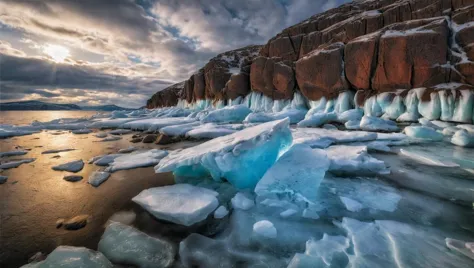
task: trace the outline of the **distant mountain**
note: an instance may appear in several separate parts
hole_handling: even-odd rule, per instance
[[[39,101],[21,101],[17,102],[0,103],[0,110],[2,111],[13,110],[82,110],[80,109],[82,108],[77,105],[73,104],[63,104],[47,103]]]
[[[38,101],[20,101],[17,102],[0,103],[0,111],[23,110],[76,110],[99,111],[103,111],[126,110],[135,110],[130,108],[124,108],[119,106],[113,105],[89,106],[79,106],[75,104],[63,104],[49,103]]]
[[[114,105],[102,105],[100,106],[81,106],[82,110],[99,111],[107,111],[124,110],[137,110],[133,108],[126,108]]]

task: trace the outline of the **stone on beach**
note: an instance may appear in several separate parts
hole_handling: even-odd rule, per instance
[[[4,162],[0,164],[0,170],[3,169],[17,168],[18,167],[23,164],[30,163],[36,160],[35,158],[27,158],[25,159],[15,160]]]
[[[158,219],[169,221],[178,224],[189,226],[202,221],[217,208],[219,203],[216,197],[218,193],[208,189],[187,184],[177,184],[173,185],[148,189],[143,191],[131,200],[140,205]]]
[[[62,178],[66,181],[72,182],[76,182],[79,181],[83,179],[83,176],[77,175],[67,175]]]
[[[53,170],[60,171],[67,171],[75,173],[78,172],[83,169],[84,165],[84,164],[83,160],[78,160],[74,161],[52,167]]]
[[[110,174],[109,172],[97,171],[95,171],[90,175],[88,179],[88,183],[95,187],[97,187],[104,182],[109,178]]]
[[[7,182],[8,178],[7,176],[1,176],[0,174],[0,184],[3,184]]]
[[[77,230],[85,227],[86,226],[88,221],[89,215],[83,214],[82,215],[78,215],[66,220],[65,220],[63,224],[65,229],[70,230]]]
[[[77,150],[72,148],[67,148],[65,149],[56,149],[44,151],[43,150],[42,154],[51,154],[63,152],[67,152]]]
[[[0,157],[5,157],[14,156],[23,155],[28,153],[28,151],[24,150],[13,150],[15,151],[1,152],[0,153]]]

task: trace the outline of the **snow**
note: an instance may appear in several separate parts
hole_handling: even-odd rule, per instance
[[[220,181],[222,177],[238,188],[253,188],[267,170],[276,160],[279,155],[287,149],[291,143],[292,139],[289,127],[289,120],[285,119],[284,120],[274,121],[247,128],[238,132],[211,140],[202,144],[176,152],[171,153],[161,161],[155,168],[156,173],[172,171],[177,172],[186,170],[194,166],[208,171],[214,180]]]
[[[28,151],[24,150],[12,150],[14,151],[0,152],[0,157],[6,157],[13,156],[24,155],[28,153]]]
[[[205,116],[201,120],[202,122],[207,123],[239,123],[243,121],[252,111],[245,105],[237,105],[233,106],[230,106],[215,110],[211,111]]]
[[[364,206],[360,203],[357,201],[347,197],[341,196],[340,197],[341,202],[345,205],[346,209],[352,212],[357,212],[364,208]]]
[[[169,118],[152,118],[137,120],[125,123],[122,127],[127,129],[140,130],[157,131],[164,127],[169,126],[184,124],[190,123],[195,121],[195,119],[188,118],[184,117],[173,117]]]
[[[217,219],[221,219],[225,217],[227,214],[228,216],[229,211],[224,206],[220,206],[219,208],[214,211],[214,218]]]
[[[419,139],[435,141],[439,141],[443,140],[443,134],[438,132],[434,129],[429,127],[421,126],[409,126],[404,129],[405,134],[410,137]]]
[[[372,157],[368,153],[366,146],[335,145],[325,149],[326,152],[330,161],[329,171],[333,173],[340,174],[349,174],[353,175],[358,174],[386,174],[390,172],[388,168],[386,167],[384,162]]]
[[[288,117],[290,120],[290,124],[295,124],[303,120],[307,112],[307,110],[303,109],[285,109],[281,111],[273,113],[267,112],[255,112],[251,113],[245,118],[244,122],[251,123],[259,123],[266,122],[283,119]]]
[[[251,199],[250,199],[244,194],[240,192],[238,192],[231,200],[232,205],[234,209],[248,210],[255,206],[255,202]]]
[[[292,146],[285,154],[283,154],[276,162],[265,174],[255,187],[255,193],[260,197],[280,195],[281,196],[286,196],[292,200],[300,199],[310,203],[315,202],[317,198],[316,196],[317,190],[329,167],[329,161],[325,152],[319,149],[312,149],[309,146],[302,144]]]
[[[206,124],[205,124],[194,127],[186,133],[186,136],[191,138],[198,139],[213,139],[219,137],[228,135],[237,132],[237,130],[223,126],[217,125],[213,123],[208,123]]]
[[[360,127],[362,130],[371,131],[390,131],[388,132],[398,131],[399,129],[395,122],[390,120],[386,120],[381,118],[370,116],[363,116],[360,123]]]
[[[190,123],[184,124],[169,126],[161,128],[159,132],[166,135],[171,136],[184,136],[187,132],[200,125],[200,122],[194,122]]]
[[[55,166],[52,167],[53,170],[60,171],[67,171],[76,173],[83,169],[84,165],[84,162],[81,160],[75,160],[77,161],[72,161],[67,163]]]
[[[84,247],[63,246],[59,246],[53,251],[49,254],[45,260],[37,263],[28,264],[21,267],[28,268],[33,268],[66,267],[72,267],[105,268],[110,268],[114,267],[110,261],[100,252],[93,251]]]
[[[122,155],[113,159],[113,162],[109,163],[109,167],[105,171],[109,172],[113,172],[121,170],[133,169],[135,168],[146,167],[155,165],[159,163],[161,159],[168,155],[167,151],[156,149],[145,151],[137,151],[133,153],[129,154]]]
[[[456,163],[449,161],[445,161],[437,159],[436,155],[431,155],[420,152],[416,152],[405,149],[400,149],[400,154],[407,157],[427,165],[433,166],[448,167],[459,167],[460,165]]]
[[[313,148],[326,148],[333,144],[355,142],[361,142],[372,141],[377,139],[377,133],[368,132],[362,131],[345,131],[329,129],[315,128],[298,128],[292,130],[293,140],[293,144],[304,144],[308,145]]]
[[[258,236],[260,236],[266,238],[276,238],[277,236],[277,231],[272,222],[271,222],[267,220],[257,221],[253,226],[253,233]]]
[[[202,221],[212,212],[217,208],[219,203],[216,197],[219,193],[205,188],[193,186],[188,184],[175,184],[175,185],[146,189],[132,199],[133,201],[141,206],[157,218],[179,224],[189,226]]]
[[[73,151],[77,149],[70,148],[66,148],[64,149],[56,149],[44,151],[43,150],[42,154],[54,154],[58,153],[63,152]]]
[[[97,187],[108,179],[110,175],[110,173],[101,171],[95,171],[90,175],[88,179],[88,183],[95,187]]]
[[[467,130],[463,129],[458,131],[456,131],[451,140],[451,143],[459,146],[466,147],[474,147],[474,135],[473,133],[469,133]]]
[[[152,237],[132,227],[116,222],[109,224],[105,230],[98,245],[98,250],[104,254],[108,259],[115,263],[132,265],[136,267],[170,267],[174,261],[175,251],[172,244],[164,240]]]
[[[314,113],[316,114],[312,114],[309,116],[307,115],[304,120],[298,123],[297,126],[300,127],[318,127],[324,124],[338,120],[337,119],[337,114],[335,113]]]
[[[3,169],[17,168],[18,167],[23,164],[28,163],[30,163],[36,160],[36,158],[28,158],[24,159],[16,160],[6,162],[2,162],[0,165],[0,170]]]

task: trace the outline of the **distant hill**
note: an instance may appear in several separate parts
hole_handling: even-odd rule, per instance
[[[133,109],[120,107],[115,105],[88,106],[79,106],[75,104],[63,104],[49,103],[38,101],[21,101],[17,102],[0,103],[0,111],[28,110],[76,110],[99,111],[103,111],[126,110],[135,110]]]

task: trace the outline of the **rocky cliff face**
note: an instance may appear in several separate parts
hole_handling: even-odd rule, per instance
[[[472,103],[474,98],[474,0],[368,0],[353,2],[314,16],[298,24],[286,29],[271,39],[262,48],[255,46],[224,53],[211,60],[206,66],[185,82],[183,98],[189,103],[202,99],[215,100],[232,100],[245,95],[252,91],[260,93],[275,100],[287,100],[293,98],[294,92],[299,92],[310,101],[336,99],[340,93],[349,92],[355,94],[355,105],[364,106],[370,98],[376,98],[382,94],[385,102],[389,103],[398,97],[404,100],[406,96],[416,95],[416,102],[439,102],[454,106],[454,103]],[[442,115],[435,115],[425,117],[436,119]],[[159,106],[168,105],[164,103],[155,103]],[[467,118],[456,121],[468,122]],[[258,48],[258,57],[253,56]],[[409,93],[413,89],[417,89],[416,93]],[[235,58],[229,55],[240,55]]]

